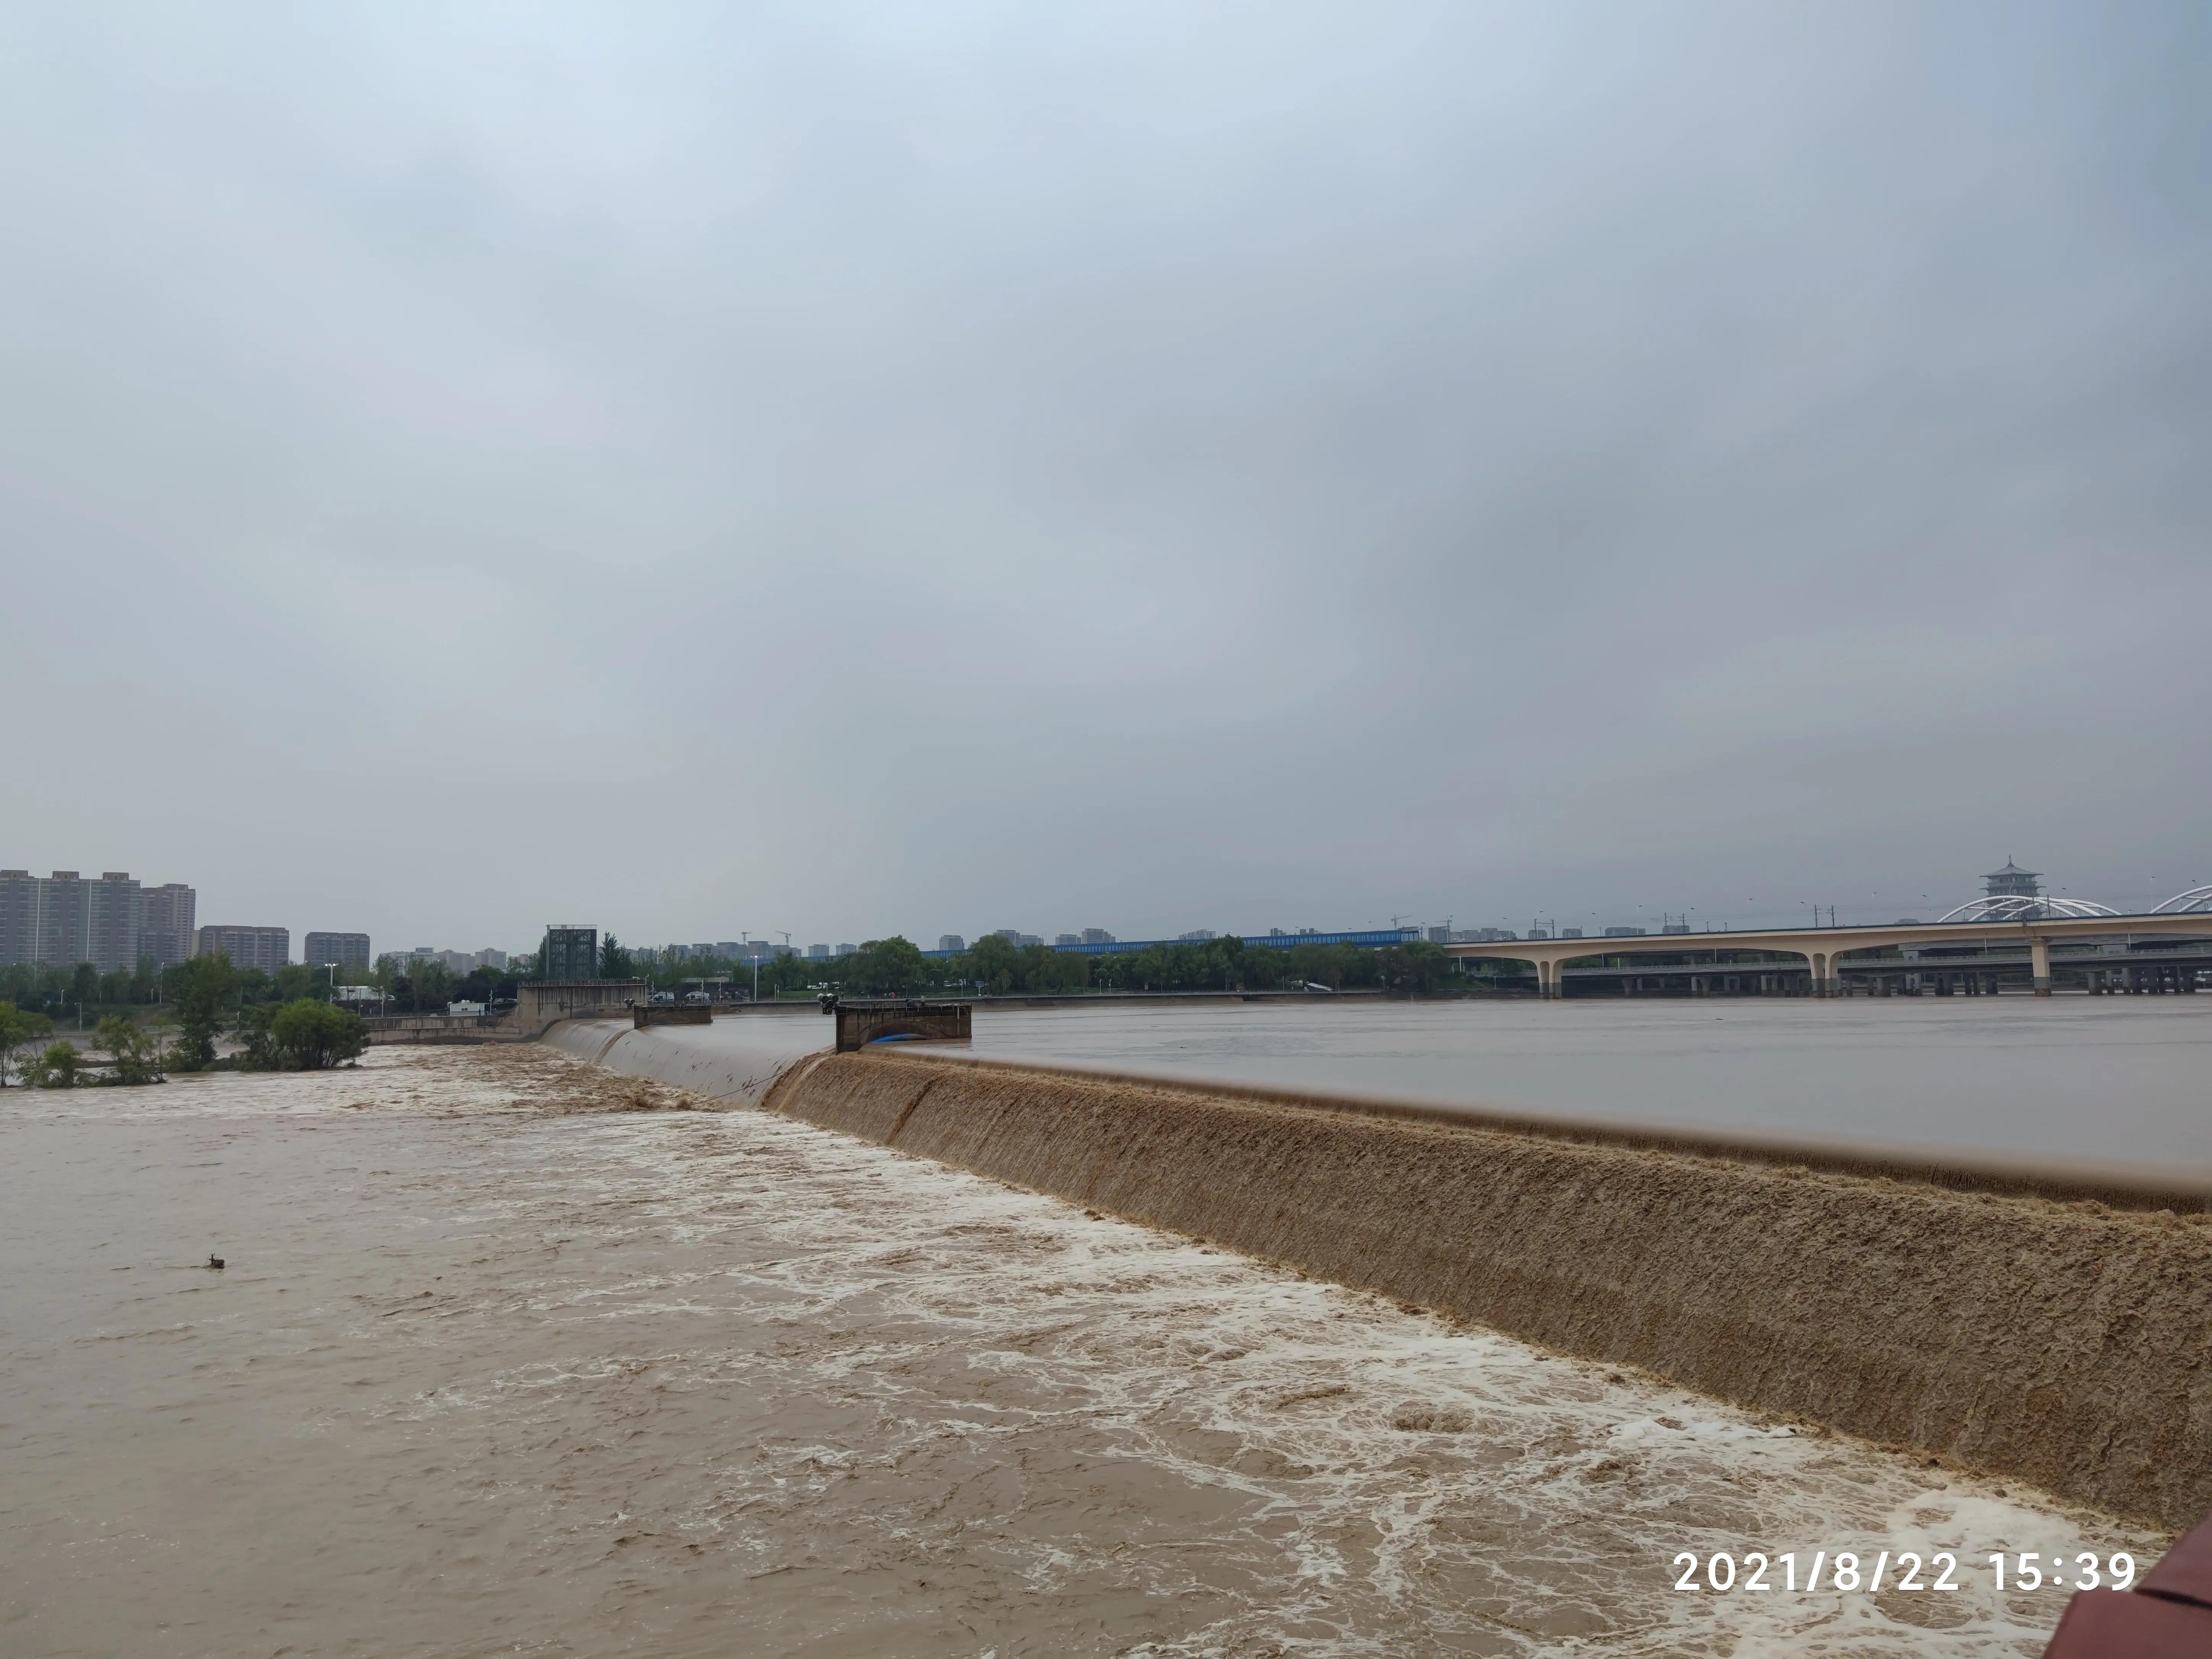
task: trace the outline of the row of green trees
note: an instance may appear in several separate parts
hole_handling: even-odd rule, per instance
[[[437,961],[413,963],[402,971],[387,957],[373,972],[351,974],[303,963],[287,964],[272,975],[252,969],[232,969],[224,982],[226,1003],[234,1010],[263,1005],[279,1006],[304,1000],[332,1000],[337,982],[374,983],[396,1010],[440,1011],[452,1000],[489,1000],[514,994],[514,976],[480,968],[461,977]],[[132,971],[102,974],[90,963],[64,969],[15,964],[0,969],[0,999],[56,1022],[96,1019],[100,1012],[175,1006],[188,997],[199,963],[212,958],[198,958],[159,969],[149,960]]]
[[[356,981],[376,986],[395,1012],[441,1012],[449,1002],[459,1000],[489,1002],[514,994],[516,975],[479,967],[465,975],[457,975],[444,963],[428,958],[410,962],[403,968],[398,958],[381,957],[373,973],[353,975]]]
[[[27,1012],[40,1013],[56,1021],[97,1017],[97,1012],[174,1006],[204,957],[157,969],[147,960],[135,970],[103,974],[89,963],[65,969],[15,964],[0,968],[0,998]],[[257,1003],[281,1004],[311,997],[326,1000],[331,995],[331,974],[325,968],[289,963],[272,975],[256,969],[232,969],[226,994],[237,1006]]]
[[[53,1018],[76,1018],[93,1009],[156,1006],[164,1000],[161,973],[150,960],[142,962],[137,969],[103,974],[91,963],[65,968],[12,964],[0,969],[0,997],[26,1010],[44,1012]]]
[[[1247,945],[1236,936],[1152,945],[1142,951],[1088,955],[1036,945],[1019,948],[1001,936],[990,934],[956,957],[928,958],[904,938],[868,941],[856,954],[827,962],[783,956],[758,967],[758,989],[763,999],[806,992],[827,983],[848,994],[915,994],[930,992],[980,992],[995,994],[1068,994],[1089,992],[1273,990],[1313,983],[1336,989],[1370,988],[1401,994],[1432,994],[1447,988],[1454,973],[1453,961],[1440,947],[1425,941],[1374,950],[1347,945]],[[672,989],[684,980],[725,975],[749,991],[755,982],[754,966],[690,958],[682,963],[639,963],[610,935],[602,951],[602,972],[608,978],[644,978],[659,989]]]

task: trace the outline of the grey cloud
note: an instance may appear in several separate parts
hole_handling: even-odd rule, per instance
[[[0,783],[6,860],[194,879],[207,915],[520,945],[556,910],[650,939],[787,924],[822,938],[1104,924],[1122,932],[1695,906],[1721,915],[1949,892],[2009,850],[2115,903],[2212,875],[2195,657],[2208,593],[2206,20],[2196,8],[1520,9],[1116,8],[1083,16],[954,7],[449,14],[400,9],[14,14],[0,59],[0,468],[12,624],[0,690],[55,737]]]

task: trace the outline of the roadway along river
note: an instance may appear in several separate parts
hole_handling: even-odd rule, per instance
[[[1676,1654],[1686,1651],[1991,1656],[2034,1652],[2064,1592],[1996,1593],[1987,1552],[2157,1551],[2160,1541],[1970,1477],[1777,1423],[757,1111],[672,1109],[697,1101],[536,1049],[380,1051],[355,1073],[182,1081],[159,1089],[1,1094],[0,1644],[11,1656],[461,1655]],[[1955,1593],[1675,1592],[1676,1551],[1957,1551]]]
[[[2030,998],[1646,1000],[1405,1004],[1368,1001],[977,1008],[972,1052],[981,1057],[1463,1105],[1639,1125],[1687,1126],[1817,1140],[1905,1144],[2070,1164],[2087,1158],[2212,1174],[2212,996]],[[734,1034],[763,1013],[720,1023]]]

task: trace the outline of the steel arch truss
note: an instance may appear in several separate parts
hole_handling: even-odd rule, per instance
[[[2212,913],[2212,884],[2187,890],[2157,905],[2149,915],[2175,915],[2196,913]]]
[[[2113,916],[2120,914],[2109,907],[2092,902],[2041,895],[2001,895],[1984,897],[1958,907],[1937,920],[1939,923],[1974,922],[2017,922],[2057,919],[2083,919]],[[2212,889],[2205,889],[2208,898],[2212,898]]]

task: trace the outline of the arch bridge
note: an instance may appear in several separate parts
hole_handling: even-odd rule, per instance
[[[1747,951],[1800,955],[1808,961],[1814,996],[1838,994],[1841,988],[1838,958],[1854,952],[1903,945],[1960,943],[2028,946],[2035,995],[2049,996],[2051,987],[2051,944],[2057,940],[2118,938],[2212,938],[2212,912],[2083,917],[2045,916],[2037,919],[1628,936],[1593,939],[1455,943],[1441,947],[1455,957],[1525,962],[1536,967],[1540,997],[1553,1000],[1562,995],[1561,967],[1587,958],[1705,951]]]

